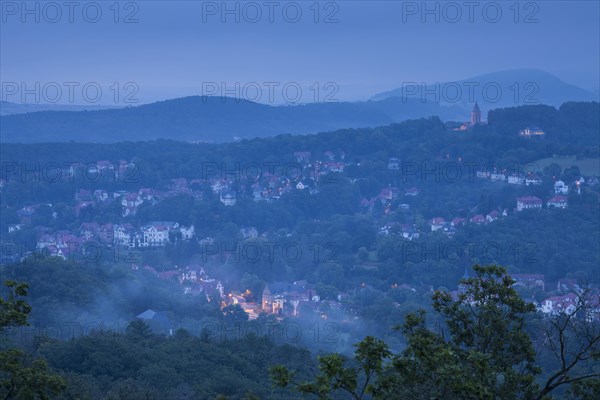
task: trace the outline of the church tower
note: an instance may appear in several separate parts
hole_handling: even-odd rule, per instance
[[[476,102],[471,113],[471,118],[470,123],[471,125],[475,125],[481,123],[481,112],[477,102]]]
[[[265,287],[262,294],[262,310],[268,313],[273,313],[272,308],[273,298],[270,290],[267,284]]]

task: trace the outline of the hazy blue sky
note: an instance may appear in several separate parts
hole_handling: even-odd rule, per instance
[[[513,2],[475,2],[472,22],[465,2],[431,2],[427,5],[434,13],[422,15],[421,2],[366,2],[352,1],[320,2],[318,16],[313,1],[294,2],[229,2],[227,8],[240,10],[223,16],[221,2],[171,2],[153,1],[121,2],[117,16],[112,2],[78,2],[70,22],[69,8],[60,1],[48,5],[44,2],[28,2],[29,15],[19,2],[3,1],[2,6],[0,70],[3,82],[58,82],[97,82],[105,92],[100,103],[111,104],[114,89],[109,89],[112,82],[135,82],[140,91],[134,96],[143,102],[202,93],[202,82],[226,82],[231,89],[234,83],[297,82],[305,88],[313,82],[334,82],[339,88],[336,98],[342,100],[365,99],[378,92],[391,89],[407,81],[443,82],[457,80],[504,69],[535,68],[547,71],[570,83],[589,89],[599,87],[600,10],[598,1],[550,1],[520,2],[516,10]],[[120,88],[119,101],[132,90]],[[131,13],[137,22],[123,23]],[[80,93],[75,89],[76,103],[82,103]],[[253,23],[258,8],[263,14]],[[303,14],[293,23],[298,8]],[[96,18],[98,8],[103,14]],[[323,22],[328,15],[331,23]],[[270,7],[274,10],[271,22]]]

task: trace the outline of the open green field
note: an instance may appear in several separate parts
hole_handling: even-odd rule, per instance
[[[550,165],[554,163],[559,165],[562,169],[569,168],[576,165],[584,176],[600,176],[600,159],[584,159],[578,160],[574,157],[549,157],[551,158],[546,158],[535,161],[535,163],[541,171],[545,167]]]

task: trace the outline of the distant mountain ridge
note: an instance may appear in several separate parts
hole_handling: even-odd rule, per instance
[[[87,105],[51,104],[51,103],[44,104],[26,103],[22,104],[18,103],[4,101],[0,101],[0,116],[45,111],[87,111],[122,108],[117,106],[111,106],[95,105],[91,104]]]
[[[494,108],[507,107],[522,105],[545,104],[557,107],[568,101],[599,101],[598,94],[564,82],[557,77],[545,71],[534,69],[517,69],[490,73],[456,81],[424,84],[420,82],[408,83],[399,88],[377,94],[370,99],[376,101],[396,97],[407,99],[422,99],[434,101],[437,95],[441,105],[455,105],[463,108],[477,100],[483,111]]]
[[[365,128],[437,115],[443,120],[467,121],[474,101],[478,102],[484,118],[489,110],[524,105],[544,104],[557,107],[568,101],[598,101],[599,95],[567,83],[544,71],[529,69],[520,69],[487,74],[459,81],[426,86],[411,85],[375,95],[371,100],[362,102],[331,102],[276,106],[227,97],[191,96],[124,108],[99,109],[92,106],[65,111],[58,106],[56,110],[33,112],[0,116],[0,142],[23,143],[56,142],[70,141],[108,143],[114,142],[165,139],[198,142],[225,142],[248,138],[273,136],[279,134],[307,134],[346,128]],[[2,103],[3,109],[10,105],[32,110],[43,105],[14,105]]]
[[[109,143],[119,141],[152,140],[162,138],[185,141],[225,142],[245,138],[272,136],[278,134],[304,134],[346,128],[369,127],[436,115],[446,119],[466,119],[469,112],[458,107],[446,107],[438,104],[413,100],[404,101],[397,98],[387,99],[382,101],[314,103],[294,106],[272,106],[233,98],[221,97],[192,96],[126,108],[92,111],[49,111],[2,116],[0,120],[1,141],[26,143],[68,141]]]

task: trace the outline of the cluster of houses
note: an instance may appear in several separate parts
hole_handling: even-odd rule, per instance
[[[388,216],[391,212],[391,202],[403,197],[417,197],[420,193],[420,189],[413,187],[408,188],[403,190],[397,187],[392,187],[391,185],[381,189],[380,193],[376,196],[372,197],[369,199],[363,197],[360,201],[361,208],[371,213],[376,203],[380,201],[384,208],[384,214]],[[398,205],[399,210],[403,211],[407,211],[410,209],[410,205],[406,203],[402,203]]]
[[[78,216],[82,209],[86,207],[117,201],[121,204],[122,216],[125,217],[136,214],[140,205],[145,203],[153,205],[166,198],[184,194],[188,194],[197,199],[201,199],[203,194],[200,190],[193,190],[190,186],[193,184],[200,184],[200,180],[197,180],[189,182],[184,179],[172,179],[168,190],[162,191],[152,188],[141,188],[135,191],[126,191],[122,190],[111,193],[101,189],[94,190],[80,189],[75,192],[75,214]]]
[[[600,321],[600,290],[597,288],[588,288],[585,290],[578,284],[576,280],[563,278],[558,280],[556,287],[548,291],[545,282],[545,276],[542,274],[511,274],[511,278],[514,280],[513,287],[518,290],[521,289],[528,289],[539,294],[535,295],[538,299],[541,293],[543,300],[539,301],[532,298],[527,300],[536,306],[537,311],[546,317],[550,317],[558,315],[562,313],[571,314],[578,308],[582,309],[583,317],[590,321]],[[458,289],[450,293],[456,298],[460,293],[464,293],[465,287],[463,284],[459,284]],[[469,268],[466,268],[462,280],[470,278]]]
[[[568,199],[569,187],[563,181],[559,180],[554,183],[553,192],[554,195],[546,201],[546,208],[556,208],[565,209],[568,205]],[[529,209],[541,209],[543,205],[543,200],[535,196],[525,196],[517,198],[516,211],[521,211]],[[581,185],[585,182],[584,178],[581,178],[574,183],[577,189],[577,194],[581,193]]]
[[[312,313],[319,312],[321,303],[327,303],[327,308],[343,310],[341,299],[342,295],[338,295],[337,301],[323,301],[315,291],[313,286],[306,281],[284,282],[275,282],[267,284],[260,295],[254,294],[247,290],[243,292],[234,291],[227,293],[221,281],[209,277],[201,265],[194,264],[161,272],[148,265],[142,267],[132,263],[132,270],[144,270],[150,272],[160,278],[175,280],[182,286],[184,293],[192,295],[204,295],[209,302],[215,299],[219,301],[222,309],[231,305],[238,305],[248,316],[248,320],[254,320],[262,313],[274,316],[279,319],[286,317],[297,317],[306,313]],[[562,313],[572,313],[578,304],[584,291],[574,279],[559,279],[556,288],[550,292],[552,295],[539,302],[533,301],[538,311],[547,316],[553,316]],[[546,293],[545,275],[541,274],[512,274],[515,288],[524,288]],[[585,302],[587,307],[586,318],[590,320],[600,321],[600,289],[590,289],[585,295]],[[404,287],[409,290],[416,290],[411,286],[393,284],[392,288]],[[452,293],[456,295],[462,290],[460,284],[458,290]],[[467,267],[464,278],[469,278],[469,273]],[[326,313],[321,313],[321,318],[327,319]],[[361,289],[367,287],[363,282]]]
[[[268,172],[264,172],[261,176],[262,179],[258,180],[252,184],[252,196],[255,201],[265,201],[270,202],[279,199],[283,194],[296,190],[305,190],[312,195],[319,193],[318,185],[323,182],[327,183],[327,179],[332,177],[336,174],[343,173],[345,166],[342,160],[345,158],[345,153],[341,152],[337,157],[332,151],[323,152],[323,160],[312,160],[312,152],[304,151],[300,151],[293,154],[297,164],[292,168],[272,174]]]
[[[149,265],[141,266],[132,263],[131,270],[142,270],[147,271],[164,280],[177,280],[182,287],[185,294],[196,295],[203,294],[209,302],[216,297],[222,299],[226,299],[224,286],[219,279],[210,278],[201,265],[197,264],[191,264],[181,268],[175,266],[174,269],[160,272],[155,268]]]
[[[543,182],[543,176],[538,173],[531,172],[527,174],[509,174],[505,171],[493,170],[478,170],[475,174],[476,178],[483,179],[493,182],[504,182],[509,184],[531,186],[540,186]],[[560,180],[557,180],[554,185],[554,190],[556,194],[561,194],[565,195],[569,193],[569,186]],[[580,194],[582,186],[587,180],[582,177],[574,181],[573,184],[578,194]],[[588,184],[592,185],[596,185],[599,183],[597,177],[590,177]]]
[[[221,202],[227,206],[235,205],[240,194],[233,187],[236,180],[232,175],[239,176],[242,171],[222,171],[214,176],[202,179],[172,178],[169,187],[164,191],[153,188],[143,188],[133,191],[120,190],[111,193],[101,188],[93,189],[80,189],[75,192],[74,212],[78,217],[84,208],[117,201],[121,204],[123,217],[136,214],[140,205],[147,203],[154,204],[166,198],[186,193],[196,198],[203,198],[203,188],[209,186],[214,194],[218,195]],[[343,173],[345,165],[343,161],[346,155],[342,152],[336,154],[331,151],[325,151],[319,160],[313,160],[311,152],[301,151],[293,153],[298,164],[290,168],[281,168],[277,170],[262,171],[258,177],[248,177],[252,180],[251,195],[256,201],[272,201],[280,198],[282,194],[294,190],[308,190],[312,195],[318,192],[317,186],[323,180],[335,173]],[[60,175],[63,180],[72,181],[74,177],[82,177],[83,181],[103,183],[116,182],[137,183],[138,177],[135,163],[131,161],[119,160],[115,162],[106,159],[88,163],[76,162],[65,164],[67,172]],[[19,211],[19,216],[27,223],[35,213],[36,205],[30,205]],[[2,178],[0,183],[3,188],[8,182]],[[41,170],[33,173],[42,174]]]
[[[292,283],[282,282],[275,282],[265,285],[260,298],[260,302],[249,301],[251,297],[253,301],[256,298],[247,289],[245,293],[235,292],[229,293],[223,300],[223,306],[230,305],[238,305],[247,313],[250,320],[256,319],[262,313],[281,318],[285,316],[294,317],[300,316],[303,312],[316,312],[321,299],[315,292],[313,286],[304,281],[296,281]],[[328,306],[341,307],[338,297],[338,301],[328,301]]]
[[[436,217],[429,220],[429,226],[432,232],[441,231],[451,236],[456,230],[458,228],[469,223],[472,224],[481,225],[491,223],[502,217],[506,217],[508,214],[507,208],[502,211],[494,210],[485,215],[481,214],[474,215],[473,217],[469,218],[456,217],[449,221],[441,217]]]
[[[519,136],[524,137],[530,138],[531,137],[541,137],[545,135],[545,132],[540,128],[536,126],[529,126],[519,131]]]
[[[36,252],[37,252],[46,256],[52,256],[59,257],[63,259],[71,259],[76,254],[78,254],[84,251],[84,245],[85,241],[82,237],[74,235],[68,231],[58,231],[53,234],[44,233],[38,238],[36,245]]]
[[[487,170],[479,170],[475,172],[476,178],[480,179],[484,179],[493,182],[505,182],[510,184],[531,186],[529,185],[538,186],[543,183],[542,177],[539,173],[517,174],[509,174],[505,171],[501,171],[495,170],[491,171]]]
[[[455,217],[451,220],[447,220],[442,217],[435,217],[429,220],[428,224],[431,232],[441,231],[450,236],[454,234],[459,227],[468,224],[485,225],[508,215],[508,209],[502,210],[493,210],[487,214],[478,214],[468,218]],[[384,205],[384,214],[389,214],[391,209],[391,201],[397,199],[401,194],[400,188],[389,187],[381,190],[379,195],[369,200],[364,198],[360,201],[362,206],[371,210],[377,201],[381,201]],[[419,238],[419,232],[415,224],[385,223],[379,230],[380,234],[387,235],[391,234],[399,235],[408,240],[413,240]],[[546,202],[546,208],[567,209],[569,188],[563,181],[559,180],[554,183],[553,194]],[[516,198],[516,212],[531,209],[542,209],[544,201],[538,197],[530,195]],[[522,181],[524,185],[540,185],[542,180],[532,176]],[[503,180],[494,174],[486,173],[479,171],[478,176],[493,180]],[[403,196],[415,196],[419,195],[419,189],[413,187],[406,190]],[[584,178],[580,178],[575,183],[579,194],[581,185],[585,182]],[[406,204],[399,204],[399,210],[409,210],[410,206]]]
[[[547,316],[554,316],[562,313],[571,314],[580,306],[582,302],[585,303],[585,318],[591,321],[600,321],[600,291],[597,289],[591,289],[584,293],[584,289],[573,279],[559,279],[555,290],[552,296],[546,298],[540,302],[534,302],[539,312]],[[540,290],[545,291],[545,282],[543,274],[515,274],[511,277],[515,280],[514,286]]]
[[[57,231],[53,233],[42,233],[36,242],[36,251],[49,256],[57,256],[68,260],[75,254],[81,254],[88,248],[87,244],[91,242],[106,246],[118,245],[133,248],[149,248],[162,247],[171,241],[192,239],[195,235],[194,226],[183,226],[176,222],[162,221],[154,221],[135,229],[131,224],[112,224],[82,223],[78,233],[67,231]]]
[[[388,223],[379,228],[379,233],[383,235],[389,235],[400,236],[406,239],[410,240],[414,240],[419,239],[420,233],[415,224],[406,224],[392,223]]]
[[[282,282],[274,282],[266,285],[259,297],[248,290],[244,292],[233,291],[226,294],[224,286],[221,281],[209,277],[201,265],[193,264],[180,268],[176,266],[170,270],[160,272],[154,267],[148,265],[142,266],[133,263],[131,269],[147,271],[161,279],[178,281],[186,295],[204,295],[209,302],[216,298],[220,303],[222,309],[231,305],[239,305],[248,315],[249,320],[254,320],[262,313],[281,318],[285,316],[296,317],[305,312],[316,312],[321,299],[316,293],[313,286],[304,281],[296,281],[292,283]],[[328,307],[341,308],[341,296],[338,296],[338,301],[327,301]],[[154,313],[148,316],[153,317]]]
[[[542,184],[542,178],[539,174],[517,175],[507,175],[503,172],[477,171],[475,175],[479,178],[488,180],[494,182],[505,182],[512,184],[530,186],[538,186]],[[553,186],[553,195],[546,202],[546,208],[556,208],[565,209],[568,205],[568,195],[571,187],[561,180],[556,180]],[[516,198],[516,211],[521,211],[531,209],[542,209],[544,201],[536,196],[529,195]],[[572,186],[577,194],[581,194],[582,186],[586,183],[586,179],[582,177],[574,181]],[[598,184],[598,179],[595,177],[589,177],[587,184],[594,185]]]
[[[517,204],[516,211],[521,211],[529,209],[541,209],[543,204],[543,200],[535,196],[525,196],[517,198]],[[555,195],[546,202],[547,208],[559,208],[563,209],[567,208],[568,204],[568,197],[564,195]]]
[[[92,174],[101,174],[106,177],[114,178],[120,180],[126,179],[126,177],[131,176],[132,171],[134,171],[136,167],[135,163],[131,161],[121,160],[114,162],[107,160],[99,160],[99,161],[88,163],[76,162],[68,164],[68,176],[71,178],[75,176],[79,173],[83,173],[86,177]]]
[[[115,224],[113,227],[113,244],[125,246],[132,248],[157,247],[162,247],[172,240],[189,240],[193,238],[195,234],[193,225],[188,227],[180,225],[176,222],[166,221],[156,221],[142,226],[137,230],[130,224]]]
[[[250,176],[246,177],[251,183],[251,196],[256,201],[265,201],[270,202],[278,199],[285,193],[295,190],[308,190],[310,194],[318,193],[317,185],[334,174],[343,172],[345,165],[341,160],[346,156],[343,152],[336,156],[333,152],[327,151],[323,153],[323,160],[312,161],[312,154],[308,152],[295,152],[294,156],[298,164],[286,168],[263,171],[257,176]],[[220,202],[226,206],[231,206],[235,205],[240,195],[239,191],[244,189],[243,185],[237,185],[239,190],[235,190],[234,185],[244,171],[234,170],[230,171],[221,171],[221,173],[206,179],[193,179],[179,178],[171,179],[171,184],[168,192],[162,192],[152,189],[141,189],[137,192],[118,194],[122,198],[123,216],[135,214],[137,207],[145,201],[158,201],[165,197],[181,194],[189,194],[196,198],[202,197],[202,188],[208,185],[214,194],[219,196]]]

